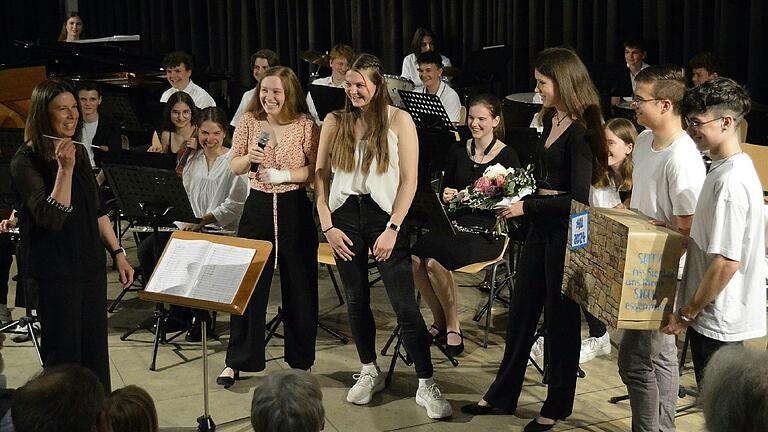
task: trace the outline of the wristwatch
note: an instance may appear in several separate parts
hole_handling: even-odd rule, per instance
[[[694,322],[695,318],[691,318],[682,313],[682,308],[679,308],[677,312],[679,316],[682,321],[688,324],[690,324]]]
[[[392,230],[396,232],[399,232],[400,230],[400,225],[397,224],[391,221],[389,221],[387,225],[387,228]]]
[[[120,247],[110,252],[111,257],[114,259],[117,255],[123,253],[121,254],[126,255],[126,252],[124,248],[122,247]]]

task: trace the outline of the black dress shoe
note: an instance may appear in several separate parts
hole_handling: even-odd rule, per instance
[[[462,331],[457,332],[453,331],[448,331],[446,334],[446,341],[445,350],[451,357],[455,357],[461,354],[464,350],[464,340]],[[447,343],[447,334],[455,334],[460,337],[461,341],[458,345],[452,345]]]
[[[188,342],[200,342],[202,339],[202,332],[200,322],[196,322],[187,332],[184,339]]]
[[[467,414],[475,416],[484,415],[504,415],[508,413],[504,410],[496,407],[479,405],[478,403],[472,403],[461,407],[461,411]]]
[[[221,375],[217,377],[216,382],[217,384],[222,386],[226,389],[230,388],[233,384],[234,386],[235,381],[239,379],[239,371],[235,371],[233,377],[228,376],[224,375]]]
[[[552,429],[556,424],[542,424],[537,422],[536,417],[527,424],[523,430],[523,432],[533,432],[548,431]]]

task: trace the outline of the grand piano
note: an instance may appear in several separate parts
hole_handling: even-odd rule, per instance
[[[111,115],[121,121],[124,135],[128,136],[131,147],[148,144],[153,130],[159,128],[163,106],[159,101],[161,93],[168,87],[164,72],[160,65],[163,54],[143,50],[138,36],[113,36],[104,38],[73,43],[49,41],[26,42],[14,41],[18,56],[17,66],[0,70],[0,89],[16,89],[12,92],[0,91],[0,127],[23,127],[27,112],[32,88],[45,78],[58,77],[69,79],[76,83],[82,79],[101,83],[103,100],[100,111]],[[205,88],[211,84],[211,94],[219,105],[227,107],[227,90],[230,74],[203,68],[196,68],[193,74],[194,81]],[[25,85],[18,85],[21,79]]]

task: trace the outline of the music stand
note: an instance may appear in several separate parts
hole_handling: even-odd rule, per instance
[[[413,92],[402,90],[397,90],[406,108],[411,115],[417,128],[445,130],[456,131],[456,128],[451,121],[441,101],[438,96],[427,93]]]
[[[104,114],[108,114],[120,121],[126,130],[136,131],[140,131],[144,129],[141,125],[129,100],[126,96],[123,95],[106,93],[102,95],[103,101],[99,108]]]
[[[346,95],[343,88],[314,84],[310,84],[309,91],[312,97],[312,100],[315,105],[318,114],[318,118],[322,121],[330,112],[341,109],[343,108],[346,99]]]
[[[163,153],[145,152],[146,151],[139,152],[122,149],[120,151],[114,152],[95,152],[94,156],[97,164],[106,165],[114,165],[153,168],[174,171],[176,167],[175,162],[167,154]]]
[[[432,232],[436,232],[443,235],[452,236],[456,236],[456,230],[438,196],[431,188],[419,188],[416,192],[409,211],[406,218],[409,225],[427,229]]]
[[[119,206],[126,215],[134,219],[147,221],[147,225],[151,225],[156,239],[158,238],[160,225],[178,221],[196,223],[201,220],[194,215],[181,179],[175,172],[156,168],[136,167],[105,164],[103,168]],[[152,316],[121,336],[121,340],[126,340],[130,335],[139,330],[150,330],[155,326],[152,360],[149,369],[155,371],[157,354],[160,341],[166,342],[164,334],[164,324],[170,316],[162,303],[158,303]],[[159,242],[155,241],[154,256],[161,256]]]

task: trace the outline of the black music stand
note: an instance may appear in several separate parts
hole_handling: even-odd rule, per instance
[[[314,84],[310,84],[309,88],[309,92],[312,96],[312,100],[316,108],[319,120],[323,120],[330,112],[341,109],[343,108],[346,99],[346,95],[343,88]]]
[[[402,90],[397,90],[406,108],[411,115],[417,128],[457,131],[457,129],[451,121],[443,105],[438,96],[427,93],[413,92]]]
[[[176,167],[174,160],[165,153],[144,152],[139,152],[122,149],[120,151],[114,152],[99,152],[95,153],[95,158],[96,162],[102,165],[113,165],[162,169],[170,171],[174,171]]]
[[[99,108],[103,113],[108,114],[120,121],[125,129],[133,131],[140,131],[144,129],[139,121],[133,108],[128,98],[123,95],[107,93],[103,94],[103,102]]]
[[[197,223],[201,220],[194,215],[181,179],[175,172],[162,169],[104,164],[103,168],[112,188],[119,206],[126,216],[139,220],[143,220],[152,227],[156,240],[159,233],[159,226],[177,221]],[[183,330],[169,339],[165,338],[164,326],[166,321],[172,318],[162,303],[158,303],[152,316],[121,336],[121,340],[125,340],[138,330],[154,330],[153,355],[149,370],[156,370],[156,361],[159,344],[168,342],[179,336]],[[155,256],[160,256],[160,244],[155,241]]]

